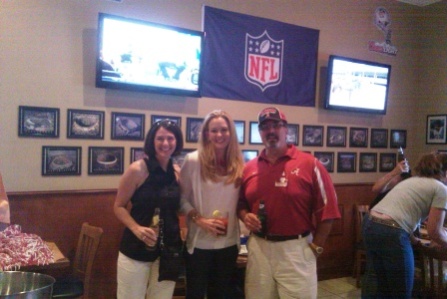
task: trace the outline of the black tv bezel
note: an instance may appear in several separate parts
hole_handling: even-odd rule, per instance
[[[201,40],[200,44],[201,48],[200,50],[202,53],[204,46],[204,36],[203,32],[195,30],[152,22],[148,21],[131,18],[105,13],[98,13],[97,41],[96,56],[95,85],[98,88],[113,89],[152,93],[180,96],[197,97],[201,97],[202,81],[201,75],[202,63],[202,54],[199,61],[199,67],[198,90],[193,90],[176,88],[162,87],[154,85],[144,85],[128,83],[106,81],[102,80],[102,72],[100,55],[103,39],[102,39],[104,19],[108,18],[152,26],[165,29],[172,30],[182,33],[200,36]]]
[[[328,60],[327,75],[326,88],[324,102],[324,108],[328,110],[365,113],[371,114],[386,115],[387,110],[389,93],[391,74],[391,65],[382,63],[365,60],[342,56],[336,55],[330,55]],[[373,66],[382,67],[388,68],[388,74],[387,81],[385,98],[384,109],[377,109],[363,108],[344,106],[335,105],[331,105],[329,101],[330,99],[332,80],[333,64],[334,60],[340,60],[362,64]]]

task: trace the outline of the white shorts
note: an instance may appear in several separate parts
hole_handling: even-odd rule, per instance
[[[118,257],[117,268],[117,280],[118,284],[117,289],[117,299],[130,299],[128,298],[137,299],[172,299],[175,286],[175,281],[164,281],[158,282],[159,263],[159,259],[153,262],[143,262],[134,260],[126,256],[120,252]]]
[[[309,237],[279,242],[271,242],[255,236],[250,237],[248,243],[248,258],[245,281],[245,294],[247,299],[252,299],[267,298],[271,299],[276,298],[286,299],[293,298],[299,298],[312,299],[317,298],[317,273],[316,258],[309,244],[313,238],[310,234]]]

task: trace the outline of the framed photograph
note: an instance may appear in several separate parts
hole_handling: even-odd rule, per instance
[[[362,172],[376,172],[377,170],[377,153],[360,153],[359,160],[359,171]]]
[[[299,125],[297,124],[287,124],[287,130],[288,128],[287,134],[286,141],[288,144],[292,144],[298,146],[299,142]]]
[[[234,123],[239,144],[244,144],[245,142],[245,121],[235,120]]]
[[[198,142],[199,136],[201,131],[201,127],[204,120],[203,118],[189,118],[188,116],[187,120],[186,133],[186,141],[189,142]]]
[[[242,152],[243,158],[245,163],[257,157],[259,152],[257,151],[259,150],[242,150]]]
[[[429,115],[427,116],[427,120],[426,143],[429,144],[442,144],[446,143],[446,131],[447,115]]]
[[[139,141],[144,140],[145,116],[144,114],[136,114],[126,113],[112,112],[112,121],[111,119],[112,127],[112,131],[111,140],[132,140]]]
[[[322,126],[308,125],[303,125],[303,146],[323,146],[324,131],[324,127]]]
[[[130,163],[132,163],[138,160],[142,159],[147,156],[146,155],[144,152],[144,149],[140,147],[131,147],[130,150]]]
[[[337,172],[344,173],[349,173],[356,172],[357,153],[353,152],[338,152],[337,155]]]
[[[76,147],[46,146],[42,146],[42,176],[65,176],[70,175],[75,176],[81,174],[81,161],[82,147]]]
[[[406,135],[407,131],[405,130],[395,130],[391,129],[390,134],[390,147],[393,148],[400,148],[398,147],[406,148]]]
[[[156,122],[166,119],[171,120],[169,121],[175,122],[178,127],[181,128],[181,117],[175,116],[156,115],[155,115],[152,115],[151,118],[151,126]]]
[[[394,153],[380,153],[379,160],[379,171],[382,172],[388,172],[394,169],[396,165],[396,161],[397,155]]]
[[[258,126],[258,122],[250,121],[249,140],[249,144],[262,144],[262,139],[259,132]]]
[[[436,152],[440,154],[442,153],[443,154],[447,154],[447,150],[443,149],[441,149]]]
[[[327,171],[331,173],[334,172],[334,152],[322,152],[316,151],[314,154],[314,155],[326,169]]]
[[[368,145],[368,129],[366,128],[359,128],[352,127],[350,130],[349,146],[352,147],[367,147]]]
[[[89,147],[88,164],[88,175],[115,175],[122,174],[124,170],[124,147]]]
[[[19,106],[18,134],[21,137],[30,137],[53,138],[59,138],[59,131],[60,109],[56,108],[37,107],[27,106]]]
[[[388,129],[376,129],[372,128],[371,131],[370,147],[373,148],[387,148],[388,146]]]
[[[195,151],[195,149],[183,149],[180,154],[174,157],[173,158],[174,163],[175,163],[181,167],[182,166],[186,155],[191,152]]]
[[[328,126],[327,129],[327,141],[326,143],[328,147],[346,147],[346,141],[347,129],[346,127]]]
[[[104,139],[104,117],[105,113],[103,111],[83,110],[71,109],[67,109],[67,138],[88,139]]]

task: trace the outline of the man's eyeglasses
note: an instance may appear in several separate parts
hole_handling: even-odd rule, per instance
[[[272,123],[261,124],[260,123],[259,128],[261,131],[266,131],[272,129],[272,128],[276,130],[282,127],[286,127],[286,124],[282,122],[274,122]]]

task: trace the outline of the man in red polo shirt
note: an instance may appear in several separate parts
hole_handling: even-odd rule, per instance
[[[331,229],[333,220],[340,218],[334,186],[324,166],[312,155],[299,151],[295,146],[287,144],[287,121],[285,115],[275,107],[269,107],[261,111],[258,116],[259,131],[265,148],[258,157],[248,162],[244,170],[240,199],[238,205],[238,216],[252,233],[248,243],[248,259],[245,284],[245,294],[247,299],[270,298],[317,298],[317,282],[316,259],[324,250],[324,245]],[[261,233],[261,223],[257,216],[260,200],[264,201],[267,218],[267,228],[265,233]]]

